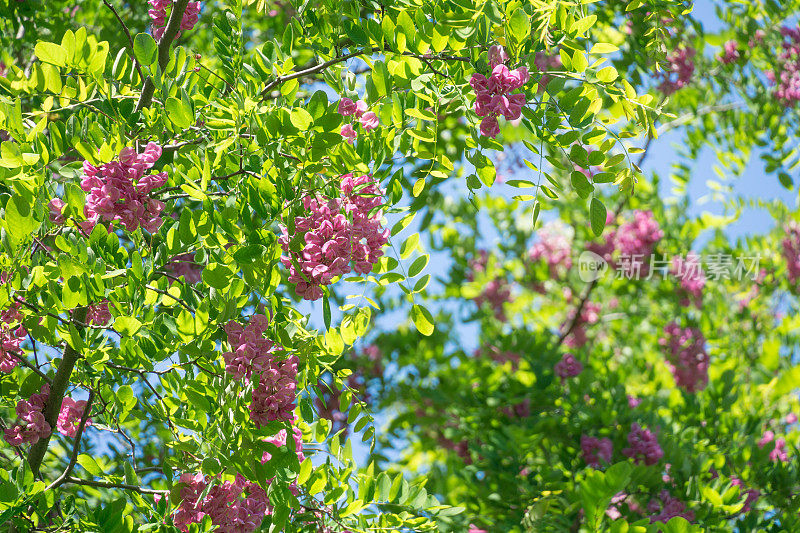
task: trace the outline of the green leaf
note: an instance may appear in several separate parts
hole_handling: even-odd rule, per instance
[[[140,64],[148,66],[156,62],[157,54],[157,45],[154,39],[150,34],[144,33],[138,33],[134,39],[134,46],[133,48],[134,56]]]
[[[408,273],[408,277],[414,277],[423,271],[427,265],[430,257],[426,254],[417,258],[412,264],[409,268]]]
[[[291,111],[290,119],[292,124],[296,127],[302,132],[307,131],[313,122],[313,118],[309,112],[302,108],[296,108]]]
[[[112,327],[121,334],[125,336],[133,336],[141,327],[141,322],[134,317],[124,316],[117,316]]]
[[[512,34],[518,42],[523,42],[530,33],[531,29],[530,21],[528,16],[522,8],[516,10],[509,20],[509,24]]]
[[[434,330],[434,321],[431,314],[424,306],[415,304],[413,305],[411,315],[415,326],[419,332],[426,336],[430,336]]]
[[[13,246],[21,242],[34,232],[41,226],[41,222],[36,220],[30,206],[22,196],[15,195],[10,197],[6,205],[5,212],[5,227]]]
[[[67,54],[62,46],[49,42],[40,42],[35,45],[35,54],[40,61],[62,67],[66,66]]]
[[[609,66],[602,69],[597,73],[597,77],[599,81],[606,83],[611,83],[617,79],[618,73],[616,69],[612,66]]]
[[[590,218],[591,228],[595,236],[600,236],[604,230],[607,214],[607,210],[603,203],[595,197],[593,197],[590,206]]]
[[[331,325],[331,312],[329,300],[327,293],[323,297],[323,311],[324,321],[326,329],[330,329]]]
[[[117,397],[120,401],[123,407],[123,412],[130,411],[135,405],[137,401],[132,389],[129,385],[122,385],[118,390],[116,394]]]
[[[168,119],[179,128],[186,128],[190,126],[194,123],[194,114],[191,105],[186,106],[187,102],[174,97],[169,97],[165,104]]]
[[[101,476],[103,472],[101,468],[95,460],[94,458],[86,454],[80,454],[77,459],[78,464],[80,464],[87,472],[93,476]]]
[[[572,57],[572,65],[573,69],[577,72],[584,72],[588,65],[588,61],[586,57],[582,51],[576,50]]]

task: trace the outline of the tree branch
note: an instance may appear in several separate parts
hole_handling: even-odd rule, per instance
[[[67,344],[50,388],[50,393],[44,411],[45,419],[51,428],[55,428],[63,399],[73,370],[81,354]],[[39,470],[53,432],[39,440],[30,447],[28,462],[34,475],[39,476]],[[81,323],[85,321],[87,313],[87,307],[79,307],[74,310],[73,316]],[[82,327],[76,326],[80,334]]]
[[[169,19],[167,23],[165,31],[160,40],[158,46],[158,64],[161,71],[164,70],[169,62],[169,53],[170,47],[179,32],[181,22],[187,7],[189,0],[176,0],[173,4]],[[147,107],[151,104],[155,89],[155,86],[151,76],[145,80],[141,95],[134,110],[139,113],[143,108]]]
[[[69,477],[65,479],[65,483],[102,488],[115,488],[137,492],[143,494],[157,494],[161,495],[169,493],[169,490],[148,489],[140,486],[121,483],[116,483],[104,481],[98,481]]]
[[[75,466],[80,449],[81,437],[86,424],[88,420],[94,398],[94,390],[90,390],[89,395],[75,435],[72,454],[68,465],[62,474],[46,488],[46,492],[52,490],[65,483]]]

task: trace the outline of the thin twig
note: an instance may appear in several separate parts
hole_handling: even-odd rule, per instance
[[[134,43],[130,32],[127,26],[114,7],[108,0],[103,0],[103,2],[112,12],[121,26],[127,37],[130,47],[129,54],[133,62],[134,67],[138,72],[140,79],[144,80],[144,77],[139,64],[134,55]]]
[[[52,384],[52,380],[42,371],[35,365],[29,362],[23,355],[13,351],[6,352],[9,353],[21,362],[25,366],[32,370],[42,378],[47,384]]]

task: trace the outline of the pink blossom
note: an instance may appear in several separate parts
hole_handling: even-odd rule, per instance
[[[795,423],[798,421],[798,417],[794,412],[787,414],[785,418],[785,422],[790,425]]]
[[[512,301],[511,290],[506,279],[502,277],[496,277],[485,284],[483,290],[474,300],[480,309],[486,304],[493,310],[496,319],[505,322],[507,318],[504,311],[504,304]],[[488,264],[488,254],[485,250],[481,250],[478,257],[471,259],[469,265],[470,269],[466,275],[467,281],[475,281],[475,274],[485,272]]]
[[[375,113],[370,111],[363,114],[360,118],[360,122],[366,131],[369,131],[378,127],[379,123],[379,119]]]
[[[347,142],[352,144],[356,140],[357,134],[352,125],[353,124],[344,124],[341,129],[341,135]]]
[[[744,486],[743,482],[739,478],[733,477],[731,480],[731,485],[740,487],[740,495],[745,495],[746,499],[744,504],[739,513],[746,513],[750,511],[752,504],[756,502],[759,498],[761,494],[759,490],[755,489],[744,490]]]
[[[698,308],[702,308],[702,297],[703,291],[706,281],[706,277],[701,265],[698,256],[692,252],[687,255],[686,259],[679,256],[675,256],[672,261],[671,273],[680,279],[680,284],[683,296],[680,301],[681,306],[687,307],[691,304]]]
[[[64,201],[59,198],[52,198],[48,204],[50,212],[49,217],[51,222],[55,224],[62,225],[66,222],[65,221],[63,214],[64,207],[67,205]]]
[[[86,322],[89,324],[99,325],[103,326],[108,324],[112,320],[112,316],[109,310],[107,300],[100,303],[91,305],[87,309]]]
[[[347,174],[341,177],[341,197],[333,199],[320,196],[303,198],[303,204],[308,216],[297,216],[294,221],[295,235],[289,235],[287,226],[281,226],[282,234],[279,240],[284,253],[280,260],[290,272],[289,281],[295,284],[295,293],[307,300],[316,300],[322,297],[321,286],[329,285],[333,279],[354,270],[360,274],[367,274],[382,255],[382,248],[388,241],[389,231],[381,225],[383,193],[375,179],[370,175],[357,177]],[[300,239],[299,249],[294,249],[295,239]]]
[[[759,448],[762,448],[767,444],[773,441],[775,437],[774,433],[770,430],[766,430],[761,439],[759,440],[758,445]]]
[[[657,514],[652,515],[650,518],[651,523],[660,522],[665,523],[675,517],[681,517],[691,522],[695,519],[694,511],[687,511],[684,503],[677,499],[672,497],[666,490],[662,490],[659,497],[660,501],[652,500],[648,505],[648,510]]]
[[[739,60],[741,56],[738,47],[738,43],[734,40],[730,40],[725,42],[723,46],[723,53],[720,58],[720,61],[724,64],[728,64],[733,63]]]
[[[622,450],[623,455],[633,459],[636,464],[654,465],[663,457],[663,452],[657,440],[657,435],[648,429],[644,429],[637,423],[631,424],[631,430],[627,437],[629,447]]]
[[[788,455],[786,451],[786,443],[783,438],[779,438],[775,440],[775,445],[774,449],[770,452],[769,457],[771,461],[776,462],[784,462],[788,461]]]
[[[692,78],[695,68],[693,59],[696,54],[695,48],[690,47],[681,47],[667,54],[668,69],[661,74],[662,81],[659,88],[664,95],[670,95],[687,85]]]
[[[34,444],[41,438],[46,438],[51,432],[51,428],[44,415],[44,411],[50,392],[49,385],[45,383],[42,387],[40,393],[32,395],[28,400],[21,400],[17,402],[16,411],[19,422],[10,428],[4,429],[4,436],[6,441],[13,446],[18,446],[24,444]]]
[[[664,329],[666,337],[659,339],[659,344],[668,348],[667,359],[676,383],[679,387],[684,388],[687,392],[694,393],[704,389],[708,383],[709,357],[705,350],[705,338],[699,329],[691,327],[682,328],[674,321],[668,324]]]
[[[480,133],[485,136],[494,137],[500,133],[497,116],[502,115],[508,120],[515,120],[520,118],[522,109],[526,104],[526,96],[522,93],[512,94],[512,91],[519,89],[529,81],[529,74],[526,66],[510,71],[501,59],[505,53],[501,48],[493,47],[490,51],[490,61],[495,60],[492,65],[492,72],[489,78],[477,73],[473,74],[470,83],[476,94],[474,109],[477,115],[483,117],[480,127]]]
[[[88,193],[84,210],[85,214],[92,225],[100,218],[110,222],[118,221],[127,231],[134,231],[140,226],[151,233],[155,233],[162,224],[161,212],[165,208],[163,203],[149,196],[153,189],[163,186],[167,180],[166,171],[156,174],[144,175],[160,157],[162,152],[161,147],[151,141],[142,154],[137,154],[133,148],[122,148],[118,160],[95,167],[84,161],[84,175],[81,181],[81,188]]]
[[[548,266],[551,278],[558,278],[566,274],[572,266],[572,241],[573,237],[570,227],[564,224],[551,222],[544,225],[538,232],[539,239],[531,248],[528,253],[531,260],[536,261],[544,259]]]
[[[578,376],[583,371],[583,364],[571,353],[565,353],[559,362],[557,362],[554,368],[556,374],[561,379],[562,383],[567,379]]]
[[[165,270],[177,277],[183,277],[185,282],[189,284],[195,284],[200,282],[202,278],[202,266],[196,263],[194,253],[189,252],[173,256],[164,267]]]
[[[79,423],[83,415],[87,402],[82,400],[76,401],[69,397],[65,397],[62,402],[57,422],[57,430],[68,437],[75,437]],[[86,424],[91,426],[91,418],[88,418]]]
[[[606,463],[611,463],[613,449],[613,445],[610,439],[606,438],[600,439],[583,435],[581,437],[581,447],[584,459],[588,465],[594,468],[600,468],[600,459]]]
[[[172,7],[172,0],[149,0],[150,9],[148,10],[148,14],[152,22],[152,32],[155,39],[160,40],[166,29],[166,24],[167,20],[166,9]],[[200,2],[196,1],[190,1],[187,5],[181,20],[180,29],[185,31],[193,29],[199,20]],[[180,36],[180,31],[176,34],[176,38]]]
[[[488,57],[490,68],[494,69],[498,65],[505,63],[509,58],[503,46],[499,45],[491,45],[488,51]]]
[[[355,113],[356,117],[359,118],[363,116],[368,110],[368,105],[365,101],[361,100],[360,100],[356,102]]]
[[[355,103],[349,98],[343,97],[339,100],[338,109],[338,113],[343,116],[347,116],[355,114],[357,109]]]

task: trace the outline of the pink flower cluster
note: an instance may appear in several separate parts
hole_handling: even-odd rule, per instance
[[[629,447],[622,450],[623,455],[633,459],[636,464],[654,465],[664,456],[663,451],[658,442],[656,434],[647,429],[643,429],[638,423],[633,423],[630,432],[627,437]]]
[[[162,224],[161,213],[165,204],[148,195],[153,189],[163,186],[167,180],[167,172],[145,175],[146,171],[152,168],[163,152],[157,143],[149,142],[143,154],[138,154],[134,148],[128,147],[122,149],[117,160],[95,167],[87,162],[83,163],[84,175],[81,181],[81,188],[88,193],[86,200],[85,214],[92,226],[100,218],[110,222],[117,221],[128,231],[134,231],[140,226],[151,233],[155,233]]]
[[[688,392],[693,393],[703,390],[708,384],[709,357],[705,350],[705,338],[699,329],[691,327],[681,328],[676,322],[672,321],[664,327],[666,337],[659,339],[659,344],[667,348],[667,359],[677,385],[683,388]]]
[[[87,309],[86,322],[89,324],[99,325],[103,326],[108,324],[113,319],[109,309],[107,300],[97,304],[89,305]]]
[[[782,241],[783,255],[787,265],[787,276],[790,284],[795,285],[800,281],[800,223],[792,222],[784,228],[786,234]]]
[[[584,460],[590,466],[594,468],[600,468],[600,459],[606,463],[610,463],[612,459],[613,449],[613,445],[610,439],[606,438],[599,439],[595,437],[589,437],[583,434],[581,437],[581,448]]]
[[[695,520],[695,515],[693,511],[689,510],[687,511],[683,502],[671,496],[668,491],[662,490],[659,496],[659,500],[653,499],[648,503],[647,508],[649,512],[654,513],[650,518],[651,523],[660,522],[665,523],[675,517],[681,517],[691,522]]]
[[[631,274],[631,270],[635,268],[637,273],[645,276],[649,271],[649,264],[643,261],[652,254],[656,243],[662,238],[664,234],[654,217],[652,212],[636,210],[632,219],[622,224],[616,231],[614,237],[615,245],[623,258],[631,260],[621,262],[618,268]]]
[[[511,289],[506,279],[502,277],[497,277],[484,284],[484,288],[478,296],[473,299],[479,308],[487,304],[493,311],[496,319],[505,322],[507,319],[503,306],[504,304],[512,301]],[[469,261],[469,269],[466,274],[467,281],[475,281],[475,274],[485,272],[488,264],[488,254],[485,250],[481,250],[479,256]]]
[[[180,491],[181,500],[178,510],[174,516],[174,524],[183,531],[188,531],[188,526],[193,523],[200,523],[206,514],[211,518],[212,524],[219,527],[214,530],[223,533],[250,533],[259,528],[266,515],[271,513],[272,509],[266,491],[258,485],[247,480],[242,476],[237,474],[235,481],[218,482],[209,489],[205,497],[201,497],[213,479],[202,475],[185,473],[180,476],[179,483],[183,485]]]
[[[52,429],[46,420],[43,412],[49,396],[50,388],[46,383],[42,386],[41,393],[32,395],[28,400],[21,400],[17,403],[16,412],[20,422],[10,428],[4,429],[5,440],[10,444],[16,446],[23,444],[32,444],[37,442],[40,438],[44,438],[50,435]]]
[[[667,54],[668,70],[662,73],[663,80],[659,86],[659,90],[666,95],[670,95],[687,85],[692,78],[695,68],[694,59],[696,52],[694,48],[690,47],[681,47]]]
[[[684,297],[681,298],[680,304],[685,307],[693,304],[696,308],[701,308],[703,291],[706,281],[706,277],[698,257],[695,253],[690,252],[685,259],[679,256],[673,258],[671,270],[672,274],[679,278],[682,291],[684,292]]]
[[[730,40],[725,42],[723,46],[723,52],[720,58],[720,62],[724,64],[729,64],[733,63],[737,61],[742,57],[738,49],[738,42],[734,40]]]
[[[350,98],[343,97],[339,100],[338,111],[342,116],[349,116],[354,115],[362,126],[365,131],[370,131],[378,127],[379,120],[375,112],[370,111],[367,103],[361,99],[354,103]],[[341,134],[350,144],[355,141],[357,134],[352,123],[347,123],[341,129]]]
[[[194,254],[190,252],[173,256],[170,261],[164,267],[167,271],[177,277],[183,276],[186,282],[190,284],[195,284],[201,281],[202,267],[195,262]]]
[[[324,294],[320,286],[329,285],[335,277],[349,273],[352,269],[361,274],[367,274],[383,254],[382,247],[388,242],[389,230],[383,228],[381,221],[382,215],[383,191],[373,176],[369,175],[354,177],[351,173],[341,177],[341,197],[334,199],[307,196],[302,199],[309,216],[295,217],[296,236],[301,236],[305,244],[301,251],[293,251],[291,244],[295,235],[290,235],[286,226],[281,226],[282,236],[278,239],[284,253],[280,260],[290,272],[289,281],[296,284],[295,292],[306,300],[317,300]]]
[[[258,314],[251,317],[247,326],[243,327],[235,321],[228,322],[225,327],[229,343],[233,350],[222,354],[226,364],[226,370],[236,381],[246,378],[249,382],[254,375],[259,375],[258,383],[253,390],[250,408],[251,419],[260,427],[274,420],[289,421],[293,419],[293,412],[296,406],[297,368],[299,360],[296,355],[280,360],[275,353],[283,348],[263,336],[269,324],[269,318]]]
[[[69,397],[64,397],[57,421],[57,430],[68,437],[74,438],[77,432],[78,426],[86,407],[87,402],[83,400],[76,401]],[[88,418],[85,426],[91,425],[91,418]]]
[[[150,7],[148,14],[152,21],[152,32],[155,39],[160,40],[166,29],[167,18],[166,14],[166,10],[173,5],[173,0],[148,0]],[[199,19],[200,5],[200,1],[189,1],[181,21],[180,29],[186,31],[193,29]],[[179,37],[181,32],[179,31],[175,38]]]
[[[767,444],[775,440],[775,445],[769,456],[770,460],[774,462],[784,462],[788,461],[788,454],[786,450],[786,441],[782,438],[775,439],[775,435],[771,430],[767,430],[758,443],[759,448],[763,448]]]
[[[522,107],[526,105],[526,98],[524,93],[511,93],[526,84],[530,78],[527,68],[523,66],[510,71],[503,62],[509,58],[501,46],[490,49],[490,61],[492,65],[492,73],[488,79],[480,73],[473,73],[470,83],[476,94],[474,109],[478,116],[484,117],[480,125],[480,131],[483,136],[495,137],[500,133],[497,117],[502,114],[508,120],[520,119]]]
[[[0,312],[0,371],[6,373],[11,373],[14,368],[19,364],[19,360],[14,354],[20,352],[20,347],[22,342],[28,333],[25,327],[20,324],[14,328],[14,325],[20,323],[22,319],[22,315],[19,311],[19,302],[13,302],[8,309]],[[3,274],[0,282],[5,283],[8,276]]]
[[[557,223],[548,223],[538,232],[539,240],[533,245],[529,251],[529,258],[533,261],[538,261],[544,259],[548,265],[551,277],[557,278],[565,274],[572,266],[572,235],[569,231],[569,227],[563,224]]]
[[[781,35],[785,38],[781,44],[782,50],[778,53],[777,76],[775,71],[771,70],[764,73],[771,82],[777,85],[775,92],[776,98],[787,108],[795,105],[800,99],[800,27],[795,28],[781,27]]]
[[[554,369],[556,375],[560,378],[562,383],[567,379],[578,376],[583,370],[583,364],[571,353],[565,353],[562,357],[560,361],[555,364]]]

